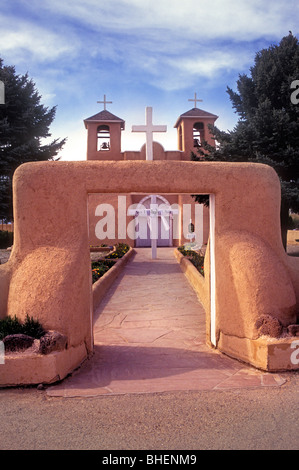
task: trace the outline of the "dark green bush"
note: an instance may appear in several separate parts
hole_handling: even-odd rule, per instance
[[[184,256],[189,259],[189,260],[196,268],[200,273],[200,274],[204,276],[204,256],[203,256],[197,252],[192,250],[188,250],[183,246],[182,246],[177,249],[182,253],[183,257]]]
[[[25,334],[34,338],[38,339],[43,336],[45,332],[40,323],[27,315],[25,320],[23,323],[15,316],[13,317],[7,317],[0,321],[0,341],[6,336],[14,334]]]
[[[124,243],[120,243],[115,246],[115,251],[109,255],[105,256],[105,258],[101,260],[92,262],[91,266],[92,268],[92,282],[94,283],[106,273],[115,263],[113,260],[117,261],[116,260],[121,258],[130,250],[130,246]]]
[[[0,230],[0,249],[5,249],[13,245],[13,232],[4,231]]]
[[[114,266],[115,262],[107,260],[103,259],[105,260],[101,260],[94,262],[93,261],[91,265],[92,267],[92,280],[93,284],[95,282],[105,274],[110,268]]]
[[[116,259],[121,258],[129,251],[130,247],[130,246],[124,243],[120,243],[116,245],[115,250],[114,252],[109,255],[106,256],[106,259]]]
[[[27,315],[25,321],[23,325],[23,334],[34,337],[34,338],[38,339],[45,334],[45,332],[40,323]]]

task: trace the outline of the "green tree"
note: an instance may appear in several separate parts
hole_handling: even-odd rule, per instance
[[[57,138],[47,145],[42,145],[42,139],[50,137],[49,128],[55,116],[56,110],[56,106],[49,109],[45,107],[41,104],[41,98],[33,81],[29,78],[27,73],[24,75],[17,75],[14,66],[4,66],[0,57],[0,80],[4,83],[5,89],[5,103],[0,105],[0,219],[12,220],[12,178],[15,170],[20,164],[31,161],[39,161],[56,160],[57,155],[65,143],[66,139],[58,140]]]
[[[290,32],[288,36],[284,37],[278,45],[274,45],[257,53],[253,67],[251,67],[249,76],[241,74],[237,82],[237,91],[227,88],[228,94],[234,108],[239,117],[237,124],[233,130],[229,132],[220,131],[216,126],[210,126],[210,130],[217,144],[216,148],[209,146],[205,141],[197,154],[191,154],[191,160],[200,160],[242,162],[247,161],[267,164],[273,167],[279,176],[282,189],[281,216],[282,238],[286,248],[286,238],[289,219],[289,210],[299,212],[299,104],[294,104],[291,99],[293,82],[299,79],[299,43],[297,38]],[[206,202],[205,198],[198,196],[194,196],[198,202]]]

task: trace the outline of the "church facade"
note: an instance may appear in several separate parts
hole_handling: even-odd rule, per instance
[[[208,241],[209,231],[209,209],[195,202],[190,194],[90,194],[88,199],[89,227],[90,246],[98,246],[103,244],[110,245],[118,243],[126,243],[134,247],[150,247],[152,237],[156,239],[156,246],[179,246],[183,244],[192,242],[199,246],[205,245]],[[107,110],[104,95],[104,110],[84,120],[84,124],[87,131],[87,161],[114,161],[145,160],[149,159],[155,161],[190,161],[191,151],[195,153],[205,139],[212,146],[216,145],[208,129],[209,124],[214,125],[218,116],[195,107],[180,115],[174,125],[177,130],[177,150],[167,151],[157,141],[148,142],[138,151],[122,151],[121,140],[122,133],[125,128],[125,121]],[[147,126],[133,126],[132,131],[143,131],[151,130],[150,138],[156,132],[163,131],[162,126],[153,126],[151,121]],[[151,107],[146,109],[151,112]]]

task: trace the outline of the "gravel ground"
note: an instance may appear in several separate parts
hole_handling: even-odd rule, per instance
[[[298,395],[299,373],[288,373],[286,384],[278,388],[249,389],[221,391],[177,392],[159,394],[126,395],[78,399],[72,398],[48,398],[44,390],[39,392],[36,388],[0,390],[0,419],[1,425],[0,450],[153,450],[281,450],[297,450],[299,446],[299,422]]]
[[[297,245],[288,245],[287,250],[288,255],[293,256],[299,257],[299,244]]]
[[[10,251],[2,249],[0,249],[0,264],[3,264],[9,260],[10,255]]]

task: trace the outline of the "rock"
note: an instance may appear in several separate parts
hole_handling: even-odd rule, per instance
[[[54,351],[60,351],[65,349],[67,345],[67,337],[58,332],[54,331],[47,331],[40,339],[40,347],[39,352],[42,354],[48,354]]]
[[[275,338],[279,338],[282,334],[283,328],[281,324],[278,319],[273,317],[270,315],[263,315],[257,320],[256,325],[257,330],[258,328],[259,334],[260,336],[265,335]]]
[[[34,341],[34,338],[30,336],[23,334],[14,334],[6,336],[3,340],[3,342],[5,346],[5,351],[21,351],[27,349],[31,347]]]
[[[289,325],[287,329],[289,334],[292,336],[299,336],[299,325],[297,324],[293,324],[295,325]]]

